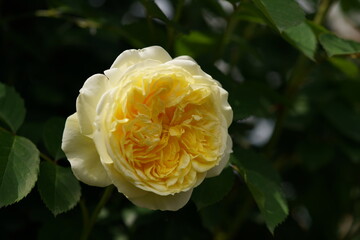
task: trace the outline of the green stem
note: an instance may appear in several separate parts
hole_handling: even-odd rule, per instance
[[[81,198],[79,203],[81,210],[83,222],[83,229],[87,228],[86,227],[89,223],[89,212],[86,206],[85,202],[83,198]]]
[[[48,156],[45,154],[41,152],[39,152],[40,157],[45,160],[53,164],[56,164],[56,161],[52,159]],[[4,128],[0,126],[0,131],[3,131],[13,135],[16,136],[16,133],[11,132],[11,131]]]
[[[49,157],[45,154],[41,152],[40,153],[40,157],[45,160],[53,164],[56,164],[56,161],[55,161]]]
[[[294,69],[291,74],[284,94],[285,98],[288,102],[288,104],[283,106],[279,109],[278,114],[277,120],[275,124],[274,130],[272,135],[267,146],[266,153],[271,157],[278,142],[283,129],[284,123],[286,118],[288,114],[289,108],[292,104],[299,90],[306,82],[308,73],[309,73],[310,69],[311,62],[302,54],[300,54],[296,62]],[[322,0],[317,13],[313,20],[317,24],[322,24],[325,17],[331,1],[329,0]]]
[[[331,2],[331,0],[322,0],[318,9],[318,11],[313,21],[315,21],[313,22],[320,25],[322,24],[324,20],[329,7]]]
[[[114,187],[112,184],[111,186],[107,187],[104,192],[100,200],[94,210],[90,218],[88,218],[88,213],[84,203],[80,203],[80,207],[82,208],[83,216],[85,219],[83,220],[84,226],[81,238],[79,239],[83,240],[87,240],[89,237],[95,223],[101,210],[105,205],[110,198]]]
[[[0,131],[6,132],[11,134],[14,135],[16,135],[14,133],[0,126]]]

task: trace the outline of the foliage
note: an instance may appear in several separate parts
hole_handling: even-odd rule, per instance
[[[325,19],[330,6],[338,3],[347,22],[359,30],[359,0],[302,0],[227,0],[162,0],[120,1],[98,0],[39,0],[30,2],[0,1],[1,50],[0,67],[0,239],[18,239],[26,237],[42,239],[78,239],[87,235],[91,239],[302,239],[356,240],[360,238],[360,93],[360,41],[345,39],[334,29],[330,29],[332,19]],[[230,164],[219,176],[207,179],[194,190],[191,200],[184,208],[176,212],[151,211],[133,206],[123,195],[110,191],[84,185],[76,180],[60,147],[65,118],[75,111],[75,102],[78,91],[88,77],[109,67],[118,54],[129,48],[141,48],[152,45],[162,45],[172,56],[191,55],[204,70],[218,80],[229,93],[229,100],[234,112],[234,120],[229,130],[234,143]]]

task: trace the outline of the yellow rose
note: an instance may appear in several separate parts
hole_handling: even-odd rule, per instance
[[[62,147],[71,165],[74,175],[81,181],[92,186],[106,186],[112,184],[131,201],[136,205],[152,209],[177,210],[187,203],[194,188],[206,178],[218,175],[227,164],[232,147],[232,141],[228,134],[228,128],[232,121],[232,110],[227,101],[228,94],[219,83],[206,74],[192,58],[183,56],[172,59],[165,50],[157,45],[139,50],[128,50],[119,55],[109,70],[92,76],[84,83],[76,102],[76,112],[67,119],[64,131]]]

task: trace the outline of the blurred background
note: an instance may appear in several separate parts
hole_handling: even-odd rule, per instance
[[[25,123],[18,133],[32,140],[40,149],[44,149],[42,138],[44,123],[55,117],[63,120],[75,111],[75,100],[84,81],[90,76],[108,69],[119,54],[127,49],[159,45],[165,48],[172,56],[189,55],[197,61],[203,70],[219,81],[229,93],[229,100],[234,110],[234,121],[229,131],[237,149],[251,149],[260,153],[270,152],[267,159],[281,176],[281,187],[289,207],[289,216],[276,229],[274,235],[270,233],[242,177],[236,173],[231,191],[220,202],[198,209],[191,200],[182,210],[175,212],[152,211],[135,207],[121,194],[114,194],[102,212],[90,239],[295,239],[324,239],[355,240],[360,238],[360,93],[359,53],[328,57],[323,47],[319,46],[312,60],[302,57],[302,53],[269,23],[252,1],[198,0],[115,1],[108,0],[0,0],[0,81],[14,87],[24,99],[27,112]],[[0,209],[0,239],[79,239],[82,219],[79,205],[67,212],[54,217],[41,201],[36,186],[27,197],[16,204]],[[360,41],[360,1],[327,1],[326,13],[322,25],[342,38]],[[82,195],[90,208],[95,206],[103,190],[99,188],[82,185]],[[298,3],[306,14],[306,19],[313,20],[322,5],[316,0],[299,0]],[[300,57],[306,62],[304,70],[296,72],[303,81],[294,89],[289,89],[289,82]],[[62,160],[61,164],[67,166],[66,160]],[[274,130],[279,134],[274,137]]]

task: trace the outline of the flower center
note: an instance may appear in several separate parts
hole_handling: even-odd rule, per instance
[[[148,188],[158,191],[173,189],[173,193],[192,188],[197,181],[197,173],[202,174],[217,164],[221,155],[219,151],[221,144],[221,134],[220,125],[210,89],[192,84],[186,76],[179,74],[168,74],[154,73],[154,75],[137,76],[132,79],[131,86],[126,90],[123,102],[117,103],[114,113],[111,138],[117,143],[122,163],[117,163],[120,169],[130,165],[133,178]]]

